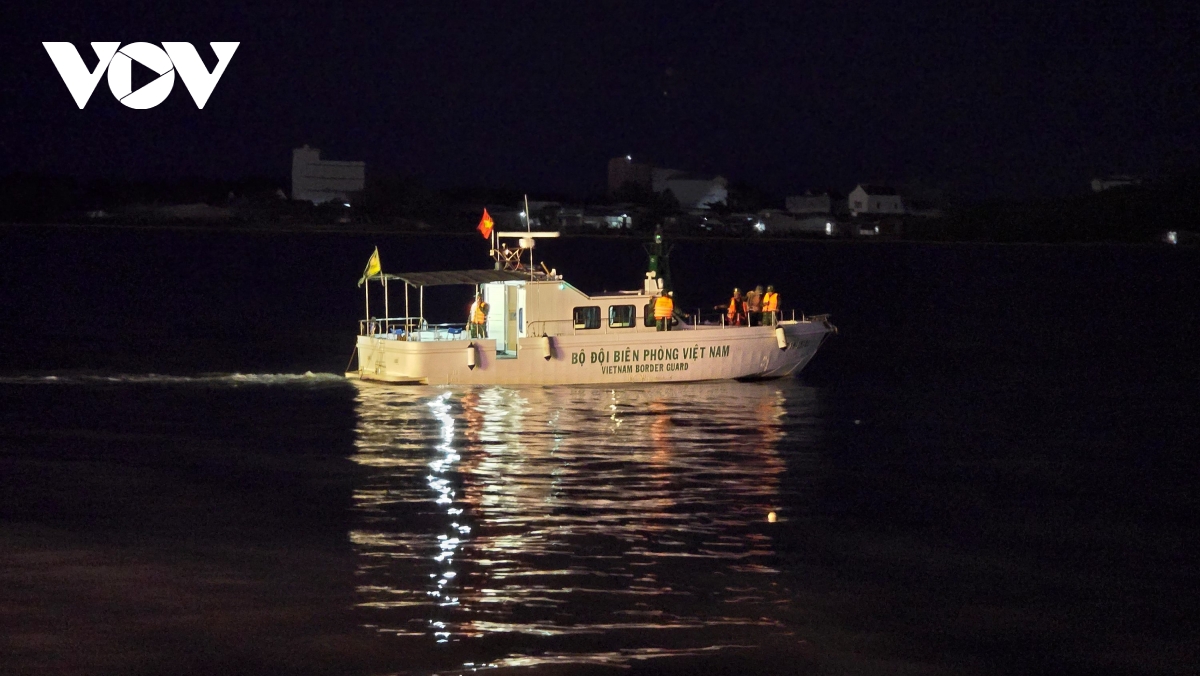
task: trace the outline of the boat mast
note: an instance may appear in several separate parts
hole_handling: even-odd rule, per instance
[[[527,227],[527,234],[531,232],[531,215],[529,209],[528,197],[526,193],[524,196],[525,215],[525,219]],[[532,238],[530,238],[530,246],[529,250],[530,254],[530,282],[534,282],[534,264]]]
[[[527,305],[529,301],[528,296],[534,285],[534,259],[533,255],[534,243],[531,233],[531,214],[529,208],[528,195],[524,194],[525,212],[525,217],[527,228],[527,235],[529,243],[530,259],[530,283],[527,288],[526,301]],[[518,357],[520,352],[520,343],[519,339],[520,327],[518,327],[518,334],[514,339],[516,343]],[[537,302],[537,294],[534,298],[535,305]]]
[[[669,256],[672,247],[664,247],[661,225],[656,231],[653,243],[645,247],[649,257],[648,266],[648,271],[654,273],[655,277],[662,279],[662,292],[674,291],[671,283],[669,265]]]

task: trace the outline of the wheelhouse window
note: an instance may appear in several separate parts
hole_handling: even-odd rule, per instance
[[[656,327],[656,321],[654,317],[654,306],[655,302],[652,298],[644,307],[644,326],[651,328]]]
[[[628,328],[635,326],[636,314],[636,307],[633,305],[615,305],[609,307],[609,325],[614,328]]]
[[[577,307],[573,309],[573,320],[575,329],[596,329],[600,328],[601,322],[601,311],[599,306],[589,306],[585,307]]]

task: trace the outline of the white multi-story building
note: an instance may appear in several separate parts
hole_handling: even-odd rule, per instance
[[[683,210],[706,209],[712,204],[728,201],[727,181],[722,177],[708,178],[698,177],[679,170],[672,169],[654,168],[652,172],[652,191],[658,193],[670,190]]]
[[[850,194],[848,198],[848,206],[852,214],[903,214],[905,211],[902,199],[895,189],[882,186],[859,184]]]
[[[348,202],[351,195],[363,191],[365,183],[365,163],[360,161],[333,161],[320,159],[320,150],[306,146],[293,150],[292,177],[292,199],[297,200],[309,201],[315,204],[330,201]]]

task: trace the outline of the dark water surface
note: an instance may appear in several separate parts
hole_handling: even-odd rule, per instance
[[[388,270],[468,267],[479,263],[478,240],[0,227],[0,608],[0,674],[298,673],[489,673],[1186,674],[1200,661],[1200,563],[1193,551],[1198,532],[1198,261],[1195,252],[1158,248],[815,243],[677,245],[673,259],[682,305],[711,306],[734,284],[775,283],[787,308],[832,312],[840,330],[798,379],[764,383],[606,388],[407,388],[349,384],[341,378],[362,304],[354,282],[375,243]],[[634,285],[644,260],[637,245],[601,239],[548,244],[548,261],[585,290]],[[451,293],[426,298],[430,316],[457,319],[466,300]]]

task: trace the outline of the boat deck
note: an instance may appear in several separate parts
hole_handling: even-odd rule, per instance
[[[360,321],[360,335],[371,336],[378,339],[423,342],[436,342],[469,340],[471,336],[466,324],[451,324],[425,325],[420,329],[405,330],[403,318],[393,319],[377,319],[370,322]],[[529,337],[581,335],[623,335],[633,333],[658,333],[655,326],[646,326],[641,321],[634,325],[611,326],[606,320],[597,327],[589,327],[566,320],[530,322],[522,337]],[[714,322],[700,323],[681,323],[672,327],[670,331],[737,331],[751,327]],[[812,322],[826,322],[828,315],[795,318],[779,321],[778,325]]]

